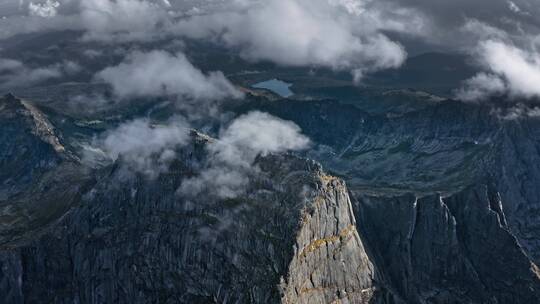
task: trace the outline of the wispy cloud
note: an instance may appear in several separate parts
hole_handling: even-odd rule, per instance
[[[237,118],[226,128],[221,133],[219,139],[208,144],[207,148],[208,154],[208,161],[197,176],[184,181],[178,191],[181,195],[196,196],[202,193],[223,198],[232,198],[245,191],[251,176],[259,169],[253,164],[258,155],[265,155],[272,153],[301,150],[307,148],[310,142],[308,138],[301,134],[301,129],[292,122],[282,120],[262,112],[251,112]]]
[[[505,42],[501,40],[488,40],[481,43],[477,53],[483,67],[488,72],[483,72],[471,79],[465,82],[464,87],[458,93],[458,97],[468,101],[488,99],[491,96],[504,94],[511,98],[525,98],[540,97],[540,54],[534,50],[526,50],[518,47],[509,42]]]
[[[85,154],[84,161],[91,164],[101,157],[106,157],[113,161],[117,161],[121,157],[120,165],[126,174],[135,173],[143,174],[149,178],[156,178],[159,174],[167,171],[170,163],[175,158],[177,149],[188,142],[188,124],[181,118],[176,117],[164,125],[152,125],[147,119],[138,119],[125,123],[95,139],[92,145],[93,149],[86,149]]]
[[[399,67],[407,55],[403,47],[386,36],[370,22],[363,25],[360,21],[363,13],[362,3],[357,1],[299,0],[272,0],[263,2],[251,3],[236,11],[218,11],[181,20],[176,26],[177,33],[191,37],[217,40],[231,47],[239,49],[241,56],[249,60],[268,60],[285,66],[307,66],[326,67],[334,69],[356,71],[359,76],[364,72],[381,69]],[[368,15],[365,21],[372,21],[373,15]]]
[[[37,16],[45,18],[51,18],[56,16],[58,12],[57,12],[60,5],[61,4],[57,1],[51,0],[46,0],[46,2],[42,3],[38,3],[30,2],[28,6],[29,14],[33,16]]]
[[[195,99],[216,100],[229,97],[238,99],[242,95],[225,77],[221,72],[212,72],[205,74],[191,64],[183,53],[170,54],[164,51],[153,51],[146,53],[137,51],[128,55],[125,61],[116,66],[106,68],[97,74],[96,78],[111,85],[115,94],[120,98],[166,96],[175,96],[188,99]]]
[[[66,69],[71,71],[74,63],[69,63],[69,66],[62,64],[56,64],[48,66],[32,68],[19,61],[10,59],[0,58],[0,89],[11,89],[19,87],[25,87],[37,84],[44,81],[62,77]]]

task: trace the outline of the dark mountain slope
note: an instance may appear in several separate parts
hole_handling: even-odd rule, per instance
[[[24,210],[10,215],[17,226],[2,226],[3,244],[0,259],[0,291],[8,303],[417,303],[532,303],[540,297],[540,281],[537,267],[530,258],[537,252],[534,211],[524,217],[524,210],[534,210],[534,192],[521,192],[530,180],[522,178],[523,173],[534,178],[536,156],[518,157],[520,149],[526,148],[533,152],[536,135],[534,120],[519,122],[503,120],[478,108],[463,108],[449,102],[396,117],[375,116],[338,103],[281,101],[260,102],[257,107],[298,123],[317,144],[309,154],[349,181],[350,192],[342,180],[325,174],[316,162],[290,155],[270,155],[257,158],[255,170],[245,191],[236,198],[224,199],[212,195],[212,189],[194,197],[178,191],[184,180],[198,174],[207,156],[206,146],[211,138],[192,131],[189,143],[179,149],[167,171],[154,178],[134,173],[125,175],[123,158],[105,167],[90,169],[81,164],[63,141],[60,133],[41,110],[9,96],[11,110],[2,109],[12,127],[1,128],[3,138],[20,138],[21,145],[13,144],[4,153],[6,166],[12,158],[21,163],[9,176],[24,176],[27,168],[37,168],[31,176],[17,181],[25,187],[14,188],[1,203],[5,214],[12,209]],[[33,158],[15,157],[30,147],[42,145],[41,156]],[[511,171],[500,165],[504,160],[520,169]],[[53,160],[49,166],[38,165],[41,158]],[[56,114],[48,112],[57,121],[64,121]]]
[[[10,94],[0,99],[0,163],[0,218],[1,216],[0,246],[12,246],[17,243],[33,237],[43,231],[45,227],[62,217],[71,206],[80,199],[83,190],[91,180],[74,155],[66,150],[58,136],[57,131],[44,114],[31,104],[20,100]]]
[[[121,170],[124,160],[120,159],[114,164],[98,170],[91,174],[98,181],[87,190],[79,189],[77,202],[49,227],[33,232],[31,240],[3,247],[1,258],[0,289],[8,303],[264,303],[324,303],[344,298],[356,303],[367,303],[385,293],[384,288],[376,286],[374,269],[355,227],[356,223],[346,187],[341,180],[326,175],[317,163],[288,155],[271,155],[259,158],[256,164],[261,170],[253,178],[244,194],[234,199],[222,199],[208,195],[193,197],[184,196],[177,191],[183,180],[196,174],[206,155],[205,148],[208,138],[193,132],[191,143],[178,151],[176,159],[167,172],[154,179],[139,174],[127,175]],[[9,199],[3,202],[7,208],[31,202]],[[55,201],[68,203],[70,198],[62,193],[64,199],[52,196]],[[65,181],[58,181],[62,186],[72,182],[68,177]],[[12,230],[4,229],[2,234],[13,235]],[[87,169],[79,165],[75,170],[83,172]]]

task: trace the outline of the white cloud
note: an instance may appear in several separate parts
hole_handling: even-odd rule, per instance
[[[511,93],[518,95],[530,97],[540,95],[540,55],[533,51],[526,51],[505,43],[496,41],[486,41],[480,46],[484,53],[484,59],[490,70],[499,75],[505,80]]]
[[[365,10],[364,3],[364,1],[354,0],[328,0],[329,4],[333,6],[340,6],[346,9],[348,13],[358,15],[362,14]]]
[[[150,178],[155,178],[161,173],[166,172],[171,162],[176,155],[176,149],[187,143],[188,139],[188,126],[182,119],[176,118],[164,126],[156,126],[151,124],[148,120],[140,119],[125,123],[113,130],[108,132],[98,139],[93,143],[94,149],[88,150],[85,156],[85,161],[90,162],[94,161],[97,151],[101,150],[108,157],[114,161],[121,157],[121,166],[129,172],[141,173]]]
[[[21,62],[16,60],[0,58],[0,89],[9,89],[19,87],[27,87],[49,79],[60,78],[63,74],[62,65],[58,64],[44,67],[32,68],[25,65]]]
[[[82,71],[84,69],[76,62],[67,60],[62,63],[63,69],[65,73],[71,75],[76,74]]]
[[[55,17],[57,14],[58,9],[60,5],[61,4],[57,1],[53,0],[46,0],[46,2],[42,3],[38,3],[30,2],[28,6],[28,8],[30,15],[35,16],[43,17],[44,18],[48,18]]]
[[[506,120],[516,120],[530,118],[536,118],[540,117],[540,108],[536,106],[530,106],[519,103],[514,106],[507,108],[496,108],[491,111],[500,118]]]
[[[169,21],[169,17],[163,5],[145,0],[81,0],[80,5],[80,16],[82,24],[87,31],[85,39],[96,40],[107,40],[117,42],[127,40],[145,40],[161,36],[163,29]]]
[[[172,7],[172,6],[169,0],[162,0],[163,5],[168,8]]]
[[[256,2],[252,5],[246,4],[243,10],[227,11],[220,11],[208,14],[195,16],[179,22],[176,26],[178,33],[197,38],[213,38],[224,43],[230,47],[239,48],[242,56],[250,60],[269,60],[279,64],[290,66],[316,66],[327,67],[339,70],[355,70],[368,71],[401,66],[406,56],[404,49],[397,43],[391,40],[375,28],[372,22],[361,22],[362,20],[371,21],[375,15],[368,15],[364,18],[361,2],[356,1],[300,0],[270,0],[263,2]]]
[[[511,98],[522,97],[528,98],[540,96],[540,54],[534,50],[525,50],[517,47],[509,43],[496,40],[488,40],[481,43],[478,52],[482,64],[489,73],[482,73],[467,81],[464,88],[460,91],[460,97],[467,97],[479,99],[485,99],[491,95],[508,94]]]
[[[187,196],[194,196],[204,193],[222,198],[229,198],[234,197],[244,191],[249,183],[251,175],[258,172],[258,168],[253,164],[257,156],[283,152],[300,150],[306,148],[310,142],[308,138],[301,134],[300,128],[292,122],[282,120],[265,113],[257,112],[251,112],[237,118],[226,128],[220,134],[220,139],[211,141],[206,145],[207,153],[207,158],[198,175],[184,180],[177,192]],[[98,163],[104,158],[114,161],[121,159],[119,164],[122,171],[120,176],[129,176],[134,173],[144,174],[147,178],[156,178],[160,174],[168,171],[171,163],[177,156],[177,150],[190,142],[188,123],[183,118],[175,117],[164,125],[153,125],[146,119],[138,119],[125,123],[95,139],[91,146],[85,148],[83,161],[90,165]]]
[[[463,101],[472,102],[484,100],[492,96],[492,95],[501,94],[506,91],[506,83],[497,75],[484,73],[480,73],[475,76],[464,83],[463,87],[459,89],[456,93],[456,98]]]
[[[372,0],[270,0],[266,1],[246,0],[210,1],[184,1],[180,2],[135,0],[85,0],[67,1],[63,12],[56,12],[56,0],[47,0],[46,4],[32,4],[33,15],[57,16],[47,21],[33,18],[11,18],[0,31],[0,36],[7,37],[15,33],[57,29],[85,29],[84,39],[106,41],[112,43],[131,41],[150,41],[178,35],[210,39],[239,50],[243,57],[254,61],[267,60],[287,66],[312,66],[354,71],[356,76],[379,69],[396,68],[403,63],[406,53],[403,47],[383,34],[384,30],[406,32],[417,31],[419,23],[410,10],[392,7],[391,16],[371,4]]]
[[[0,19],[0,39],[5,39],[19,34],[34,33],[38,33],[52,31],[75,30],[84,30],[81,24],[79,15],[64,16],[59,14],[57,16],[49,18],[45,18],[38,16],[11,16],[4,19]]]
[[[530,15],[530,13],[523,11],[520,6],[518,6],[515,2],[511,1],[507,1],[508,5],[508,8],[513,12],[517,14],[528,15]]]
[[[9,72],[23,68],[25,66],[20,61],[9,59],[4,59],[0,58],[0,72]]]
[[[182,53],[172,54],[163,51],[153,51],[148,53],[134,52],[127,56],[125,61],[116,66],[107,68],[97,74],[97,79],[102,80],[111,85],[116,95],[122,98],[153,96],[176,96],[191,99],[217,100],[229,97],[238,98],[241,94],[225,77],[221,72],[211,72],[206,75],[191,64]]]
[[[460,29],[461,34],[468,37],[468,39],[475,39],[476,41],[481,40],[481,41],[493,39],[502,40],[508,39],[508,33],[498,28],[484,22],[480,21],[476,19],[468,19],[465,23]]]
[[[220,140],[211,145],[209,149],[214,156],[220,161],[241,166],[250,166],[256,156],[260,154],[264,155],[281,152],[289,150],[300,150],[304,148],[309,144],[309,140],[305,136],[301,135],[301,130],[297,125],[292,122],[279,119],[268,114],[255,111],[257,112],[251,112],[236,119],[220,135]]]
[[[246,190],[251,174],[257,172],[257,168],[253,164],[257,156],[283,152],[306,149],[310,142],[308,138],[301,134],[301,129],[292,122],[282,120],[262,112],[251,112],[237,118],[225,129],[221,132],[219,140],[209,143],[207,147],[209,157],[207,165],[198,176],[185,180],[178,191],[183,195],[194,196],[205,193],[224,198],[231,198]]]
[[[210,30],[219,35],[224,26],[229,30],[231,22],[225,19],[235,15],[254,16],[256,12],[273,11],[281,13],[285,10],[299,6],[302,10],[303,15],[292,15],[301,17],[310,16],[318,18],[322,15],[363,41],[371,33],[380,33],[380,30],[397,30],[402,34],[419,35],[428,42],[454,48],[470,48],[474,40],[463,36],[459,29],[468,19],[476,19],[491,26],[501,28],[514,34],[531,31],[538,31],[540,24],[533,16],[538,15],[540,8],[533,0],[505,0],[501,1],[485,0],[458,0],[441,3],[431,0],[218,0],[184,0],[178,1],[154,0],[33,0],[42,2],[34,6],[50,7],[43,2],[61,3],[55,18],[38,18],[47,20],[17,19],[16,4],[10,6],[12,11],[2,13],[9,19],[0,26],[0,30],[6,37],[14,33],[58,29],[87,29],[87,39],[107,40],[111,42],[130,40],[144,40],[160,38],[171,34],[171,30],[180,18],[192,15],[212,15],[219,20],[212,25],[221,25]],[[288,19],[291,15],[278,14],[271,18],[279,25],[282,20],[295,26],[296,20]],[[286,5],[286,9],[271,10],[279,2]],[[490,13],[486,14],[485,7],[490,7]],[[199,26],[207,29],[213,24]],[[43,26],[26,25],[39,23]],[[326,23],[325,17],[320,22]]]
[[[83,51],[83,55],[89,58],[94,59],[103,55],[103,51],[99,50],[92,49],[88,49]]]
[[[232,168],[226,165],[213,165],[201,172],[197,177],[189,178],[183,181],[177,193],[191,197],[195,197],[202,194],[214,196],[221,198],[234,198],[244,191],[245,191],[249,183],[250,177],[250,172],[240,168]]]

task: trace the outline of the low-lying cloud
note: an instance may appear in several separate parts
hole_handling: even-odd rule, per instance
[[[47,80],[59,78],[63,76],[66,65],[61,64],[57,64],[44,67],[32,68],[19,61],[11,59],[0,58],[0,88],[5,90],[20,87],[34,85]]]
[[[368,0],[275,0],[261,1],[251,0],[214,2],[210,1],[188,2],[151,1],[145,0],[92,0],[62,1],[48,0],[41,3],[32,3],[26,18],[14,16],[3,22],[4,33],[0,35],[6,37],[14,34],[44,30],[65,29],[84,30],[84,39],[103,41],[111,43],[138,41],[150,41],[174,37],[185,37],[209,39],[238,51],[243,58],[254,61],[271,61],[280,65],[322,67],[353,72],[358,78],[365,73],[378,70],[399,67],[406,59],[406,51],[401,45],[383,33],[387,30],[407,32],[417,30],[418,19],[408,13],[404,15],[405,9],[392,9],[391,18]]]
[[[255,111],[236,118],[231,124],[220,133],[219,140],[209,143],[207,147],[208,155],[207,163],[200,173],[195,177],[185,180],[178,191],[181,195],[194,196],[204,193],[216,196],[220,198],[232,198],[245,191],[249,183],[250,177],[259,170],[253,165],[257,156],[288,151],[297,151],[307,148],[310,142],[308,138],[301,134],[301,129],[294,123],[280,119],[265,113]]]
[[[205,74],[191,64],[183,53],[171,54],[164,51],[139,52],[137,51],[130,54],[123,62],[116,66],[106,68],[96,75],[97,79],[110,84],[116,96],[123,98],[141,97],[172,96],[197,100],[218,100],[226,98],[239,98],[243,95],[229,82],[221,72],[212,72]]]
[[[80,16],[83,26],[87,31],[85,39],[93,40],[116,41],[114,42],[129,40],[146,40],[153,36],[159,37],[160,34],[169,21],[169,17],[166,10],[167,6],[159,3],[142,0],[81,0],[80,5]]]
[[[501,119],[506,120],[518,120],[530,118],[536,118],[540,117],[540,107],[536,106],[526,105],[522,103],[518,103],[512,107],[504,108],[494,108],[491,112]]]
[[[192,198],[202,193],[219,198],[232,198],[246,191],[252,177],[259,172],[254,163],[257,157],[273,153],[302,150],[309,146],[310,140],[301,133],[301,129],[295,124],[261,112],[255,111],[236,118],[225,128],[220,133],[219,139],[208,142],[205,147],[206,157],[200,166],[196,176],[185,179],[178,190],[179,194]],[[147,119],[138,119],[124,123],[94,139],[90,146],[86,146],[83,155],[83,161],[90,166],[118,161],[123,176],[131,176],[135,174],[142,174],[151,180],[168,171],[172,162],[176,158],[179,151],[191,142],[189,124],[182,117],[174,117],[165,124],[154,125]]]
[[[501,40],[488,40],[481,43],[478,52],[481,64],[486,71],[465,82],[464,87],[458,93],[458,97],[466,101],[481,101],[497,95],[508,95],[509,98],[527,98],[540,97],[540,54],[534,50],[525,50],[514,45],[510,42],[504,42]]]
[[[126,170],[127,173],[139,173],[151,178],[156,178],[159,174],[167,171],[171,162],[175,158],[177,149],[188,142],[188,124],[182,119],[177,117],[165,125],[152,125],[149,120],[143,119],[134,120],[123,124],[112,130],[107,132],[93,142],[93,149],[87,151],[85,157],[85,161],[91,163],[95,161],[99,154],[103,154],[113,162],[121,158],[121,168]]]
[[[502,94],[506,92],[506,84],[498,75],[494,74],[486,73],[482,72],[469,79],[464,82],[463,87],[456,91],[456,98],[460,100],[468,102],[472,102],[481,101],[490,97],[496,95]]]
[[[320,19],[315,28],[304,32],[309,37],[321,27],[328,26],[328,30],[320,32],[320,39],[330,41],[334,38],[322,35],[335,31],[331,28],[337,25],[341,31],[352,34],[353,40],[359,39],[363,45],[367,37],[375,37],[385,31],[392,31],[407,35],[417,35],[429,42],[452,48],[459,47],[466,48],[475,42],[474,37],[465,35],[459,29],[470,20],[476,20],[516,35],[538,31],[540,26],[537,16],[540,12],[540,8],[535,0],[457,0],[453,1],[439,0],[236,0],[215,1],[211,0],[184,0],[180,1],[158,0],[35,0],[27,13],[31,16],[54,16],[54,18],[19,18],[23,11],[16,4],[2,14],[8,17],[1,26],[4,37],[23,32],[57,29],[86,29],[86,38],[113,42],[131,40],[150,40],[168,35],[179,29],[183,30],[186,16],[205,16],[209,24],[199,23],[189,28],[190,35],[209,30],[218,36],[235,32],[252,33],[263,32],[262,38],[268,33],[273,40],[280,32],[286,37],[288,32],[304,31],[313,19]],[[256,55],[256,46],[247,45],[246,55]],[[242,24],[253,26],[253,18],[263,18],[260,23],[255,23],[255,28],[241,28]],[[243,42],[258,43],[259,37],[246,36]],[[274,21],[275,28],[266,26]],[[322,60],[310,54],[311,59]],[[234,41],[240,37],[231,37]]]
[[[82,30],[84,39],[112,43],[143,42],[186,37],[212,41],[229,48],[245,59],[253,61],[270,61],[283,66],[321,67],[342,71],[350,71],[359,82],[366,73],[384,69],[398,68],[404,61],[408,53],[398,40],[410,45],[445,51],[470,51],[479,41],[483,41],[480,47],[486,53],[478,52],[474,55],[485,61],[483,73],[465,83],[459,96],[471,99],[498,93],[501,81],[507,92],[514,96],[536,96],[537,92],[529,84],[536,74],[536,60],[539,43],[540,23],[536,17],[540,12],[540,8],[534,0],[458,0],[454,1],[434,0],[228,0],[219,1],[116,0],[35,0],[18,12],[8,12],[5,19],[0,19],[0,39],[22,33],[57,30]],[[513,72],[511,66],[514,62],[525,69],[528,81]],[[500,53],[508,54],[509,59],[494,63],[490,59]],[[178,58],[180,54],[168,54]]]
[[[310,66],[331,68],[337,70],[350,70],[359,75],[367,71],[399,67],[407,57],[403,47],[390,39],[372,25],[361,23],[362,18],[369,21],[373,14],[365,17],[363,5],[361,1],[298,0],[272,0],[245,4],[243,8],[233,11],[219,11],[196,16],[180,21],[176,26],[178,33],[195,38],[213,39],[240,50],[240,55],[249,60],[256,61],[265,60],[288,66]]]
[[[28,6],[29,14],[32,16],[37,16],[45,18],[49,18],[54,17],[57,15],[57,11],[60,5],[61,4],[57,1],[51,0],[47,0],[43,3],[38,3],[30,2]]]

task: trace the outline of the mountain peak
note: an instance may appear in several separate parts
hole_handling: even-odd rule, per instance
[[[8,101],[17,100],[16,96],[10,92],[10,93],[5,94],[3,97],[3,99],[4,99]]]
[[[61,153],[65,152],[65,149],[58,138],[54,127],[47,117],[40,109],[30,102],[20,99],[11,93],[9,93],[0,98],[0,117],[3,117],[6,123],[10,120],[13,124],[18,121],[31,129],[33,134],[38,137],[43,141],[51,145],[57,153]]]
[[[1,97],[0,96],[0,109],[4,109],[4,107],[1,107],[1,105],[11,105],[7,108],[11,108],[15,107],[16,108],[23,107],[22,102],[22,100],[18,98],[13,94],[12,93],[8,93]]]

